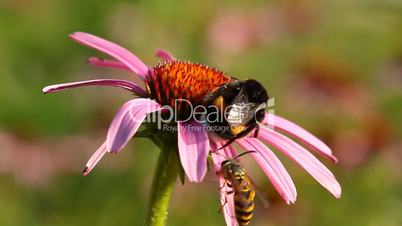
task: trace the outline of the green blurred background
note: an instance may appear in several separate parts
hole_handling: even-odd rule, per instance
[[[153,54],[158,47],[170,50],[177,58],[205,63],[240,78],[252,77],[262,82],[275,100],[275,112],[307,128],[330,145],[339,159],[339,164],[335,165],[323,159],[324,163],[332,169],[342,185],[343,195],[340,200],[335,199],[299,167],[281,155],[298,188],[298,200],[295,205],[286,206],[261,171],[253,162],[245,158],[248,170],[261,189],[268,193],[271,205],[266,209],[258,203],[253,225],[309,225],[402,226],[402,116],[402,1],[396,0],[238,1],[134,1],[112,0],[105,1],[87,0],[0,0],[0,226],[140,225],[144,222],[151,179],[158,152],[157,147],[148,140],[136,139],[118,156],[106,156],[90,176],[82,177],[80,172],[88,158],[97,148],[105,137],[108,125],[119,106],[132,97],[128,92],[111,88],[86,88],[45,96],[40,92],[43,86],[50,84],[95,78],[117,78],[134,79],[132,75],[118,71],[93,68],[85,63],[87,57],[101,55],[68,39],[67,35],[75,31],[84,31],[98,35],[125,46],[150,65],[158,63]],[[210,173],[202,184],[178,185],[174,194],[168,221],[168,225],[224,225],[223,217],[216,212],[220,207],[214,174]]]

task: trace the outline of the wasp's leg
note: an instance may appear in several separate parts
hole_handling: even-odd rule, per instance
[[[232,194],[234,192],[232,189],[231,191],[225,192],[225,201],[220,208],[219,207],[218,213],[221,213],[222,210],[227,203],[228,203],[227,196],[228,195]]]
[[[228,202],[226,196],[225,197],[225,201],[218,210],[218,213],[221,213],[224,207]]]
[[[228,182],[224,182],[224,184],[220,187],[217,189],[220,191],[226,186],[230,187],[231,188],[232,188],[232,184]]]
[[[223,205],[219,208],[218,212],[220,213],[225,205],[226,205],[228,201],[227,200],[227,195],[229,195],[235,192],[233,191],[235,190],[231,190],[229,191],[224,191],[225,195],[225,201]],[[226,186],[227,186],[231,188],[232,188],[232,184],[226,181],[225,181],[223,185],[223,186],[218,189],[220,191]]]

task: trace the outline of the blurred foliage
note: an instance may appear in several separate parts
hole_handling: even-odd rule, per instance
[[[84,31],[101,36],[120,44],[131,50],[151,66],[156,63],[153,53],[159,47],[170,50],[177,58],[199,62],[214,66],[240,78],[253,77],[264,83],[271,96],[275,97],[276,112],[304,126],[329,143],[340,160],[339,165],[329,165],[343,186],[343,196],[339,201],[333,198],[302,170],[288,160],[284,160],[297,185],[299,193],[297,204],[288,207],[280,200],[263,174],[250,162],[247,167],[261,187],[270,194],[271,206],[267,210],[258,205],[254,225],[402,225],[402,218],[399,212],[402,207],[402,155],[401,151],[402,113],[402,2],[397,0],[261,1],[157,1],[33,0],[0,0],[0,225],[141,225],[144,219],[151,177],[158,150],[150,141],[136,139],[118,156],[108,156],[90,176],[82,178],[80,171],[90,153],[100,144],[115,111],[130,95],[112,88],[90,88],[46,96],[41,93],[42,87],[49,84],[94,78],[120,77],[132,79],[131,75],[116,71],[92,68],[84,63],[87,57],[100,54],[68,40],[67,35],[75,31]],[[168,224],[173,225],[224,225],[223,217],[217,213],[219,205],[216,183],[212,172],[203,184],[178,185],[173,201]]]

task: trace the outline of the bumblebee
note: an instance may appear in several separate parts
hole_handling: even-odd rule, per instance
[[[224,178],[227,186],[234,190],[227,192],[229,194],[234,193],[233,198],[235,209],[235,214],[237,222],[240,226],[244,226],[249,224],[253,216],[254,212],[254,198],[256,193],[253,189],[252,182],[246,174],[245,169],[235,160],[243,155],[255,151],[249,151],[241,154],[230,160],[226,160],[221,163],[221,168],[219,174]]]
[[[203,118],[206,124],[212,128],[223,127],[229,128],[221,131],[212,131],[217,135],[229,141],[227,145],[237,139],[246,135],[255,128],[258,134],[258,123],[262,121],[265,115],[265,109],[268,98],[267,92],[261,84],[254,79],[239,80],[224,73],[216,69],[200,64],[178,61],[171,61],[165,62],[154,67],[146,79],[147,91],[150,97],[162,105],[168,105],[173,108],[178,109],[177,116],[179,120],[188,120],[197,109],[197,106],[203,106],[207,111],[197,119]]]

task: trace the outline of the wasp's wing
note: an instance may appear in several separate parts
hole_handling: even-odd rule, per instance
[[[249,176],[246,175],[247,179],[250,184],[250,185],[256,193],[264,207],[264,208],[268,208],[269,207],[269,203],[268,198],[265,192],[262,191]]]

